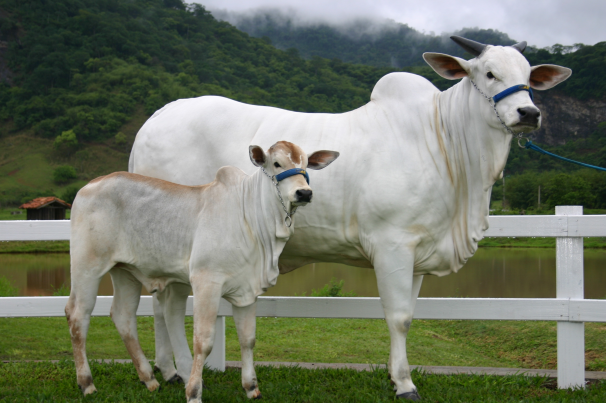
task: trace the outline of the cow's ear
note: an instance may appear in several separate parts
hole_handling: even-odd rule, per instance
[[[442,77],[451,80],[464,78],[468,76],[470,67],[469,62],[463,59],[445,54],[428,52],[423,54],[424,60],[432,67],[434,71]]]
[[[556,65],[539,65],[531,67],[530,84],[531,88],[538,90],[546,90],[551,88],[564,81],[570,77],[572,73],[572,70],[568,68]]]
[[[314,170],[319,170],[324,168],[330,164],[339,157],[340,153],[335,151],[321,150],[317,151],[310,155],[308,155],[308,163],[307,168]]]
[[[261,147],[253,145],[252,145],[250,146],[249,147],[249,155],[252,163],[256,166],[260,167],[264,166],[265,162],[267,161],[267,157],[265,153]]]

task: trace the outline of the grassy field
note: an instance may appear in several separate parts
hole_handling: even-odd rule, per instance
[[[552,322],[476,321],[455,321],[415,320],[407,340],[409,360],[412,365],[460,366],[556,369],[556,324]],[[255,349],[255,361],[317,362],[382,364],[387,362],[389,351],[389,334],[384,320],[348,319],[257,318],[257,343]],[[68,328],[65,318],[0,318],[0,360],[41,360],[71,358],[72,352]],[[87,346],[88,356],[92,359],[113,359],[130,358],[110,318],[106,317],[92,317]],[[606,323],[587,323],[585,327],[586,349],[586,370],[606,371]],[[139,317],[138,321],[139,335],[144,352],[149,359],[154,359],[153,317]],[[233,318],[226,318],[226,360],[240,360],[240,352]],[[186,329],[188,336],[193,333],[192,318],[186,318]]]
[[[8,402],[46,402],[50,401],[73,402],[185,402],[184,385],[171,385],[161,381],[161,389],[157,392],[149,392],[144,386],[139,384],[137,375],[132,364],[91,364],[91,369],[98,392],[83,399],[76,385],[73,362],[63,361],[57,364],[47,363],[18,363],[0,364],[0,400]],[[606,382],[592,383],[584,390],[556,390],[554,381],[539,377],[509,376],[505,377],[461,375],[434,375],[413,371],[412,378],[425,402],[483,402],[602,402],[606,400]],[[396,399],[384,368],[367,373],[344,369],[309,370],[298,368],[280,368],[256,367],[263,401],[281,403],[298,402],[391,402]],[[239,370],[229,369],[224,372],[205,370],[203,376],[204,381],[203,402],[249,402],[242,389]]]
[[[74,364],[68,360],[56,364],[48,363],[18,363],[0,364],[0,400],[7,402],[48,402],[52,401],[69,402],[185,402],[184,385],[170,385],[162,381],[160,392],[149,392],[139,381],[132,364],[104,364],[92,363],[91,369],[98,392],[83,399],[76,385]],[[507,376],[434,375],[413,371],[412,378],[425,402],[483,402],[606,402],[606,382],[595,382],[585,389],[569,390],[557,390],[553,380],[539,377]],[[263,401],[284,403],[298,402],[391,402],[396,399],[384,368],[367,373],[344,369],[309,370],[298,368],[280,368],[256,367]],[[204,383],[203,402],[249,402],[241,387],[240,370],[229,369],[224,372],[205,370],[203,376]]]

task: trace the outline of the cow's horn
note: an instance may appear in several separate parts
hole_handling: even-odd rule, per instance
[[[479,56],[483,52],[487,45],[468,39],[458,36],[450,36],[451,39],[465,50],[475,56]]]
[[[522,42],[517,43],[511,46],[517,50],[521,53],[523,53],[527,45],[527,43],[526,41],[522,41]]]

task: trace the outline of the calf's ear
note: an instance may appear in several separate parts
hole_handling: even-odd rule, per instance
[[[463,78],[469,76],[469,62],[463,59],[445,54],[428,52],[423,54],[424,59],[436,73],[445,78],[451,80]]]
[[[551,88],[564,81],[570,77],[572,73],[572,70],[568,68],[556,65],[548,65],[539,65],[531,67],[530,84],[531,88],[538,90],[546,90]]]
[[[261,147],[259,146],[252,145],[250,146],[249,147],[249,155],[252,163],[256,166],[260,167],[264,166],[265,162],[267,161],[267,157],[265,153]]]
[[[307,168],[314,170],[319,170],[324,168],[330,164],[339,157],[340,153],[335,151],[321,150],[317,151],[310,155],[308,155],[308,163]]]

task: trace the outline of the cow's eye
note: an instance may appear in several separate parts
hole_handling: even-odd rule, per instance
[[[495,77],[492,73],[493,72],[489,72],[486,74],[487,78],[492,79],[496,78]]]
[[[281,168],[280,164],[276,162],[275,161],[274,166],[277,168]]]

